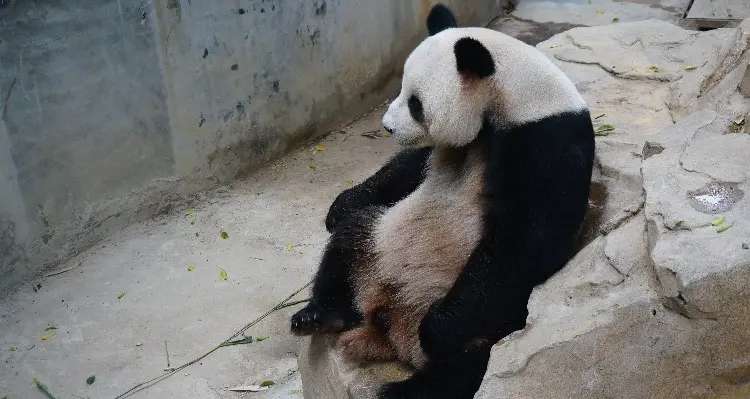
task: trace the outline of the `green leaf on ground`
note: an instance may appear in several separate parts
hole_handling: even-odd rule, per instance
[[[614,126],[607,124],[605,124],[600,126],[595,130],[595,134],[599,135],[607,132],[613,131],[615,130]]]
[[[228,276],[226,270],[222,268],[220,271],[220,272],[219,276],[221,280],[227,280],[228,278]]]
[[[194,264],[190,264],[187,269],[189,271],[194,271],[196,269],[196,265]]]
[[[46,394],[49,398],[54,399],[55,399],[55,396],[51,393],[46,385],[42,383],[36,378],[33,379],[34,382],[40,390]]]
[[[269,380],[265,380],[260,383],[260,387],[267,387],[271,386],[275,384],[273,381]]]
[[[228,239],[229,237],[228,233],[224,232],[226,231],[221,231],[220,234],[221,238],[224,239]]]
[[[720,226],[718,225],[724,224],[723,223],[725,219],[723,216],[720,216],[713,220],[711,223],[714,226]]]
[[[91,375],[93,376],[91,376],[86,379],[86,383],[89,385],[93,384],[95,381],[95,376]]]
[[[721,233],[725,231],[726,231],[732,227],[732,225],[723,225],[717,229],[717,233]]]

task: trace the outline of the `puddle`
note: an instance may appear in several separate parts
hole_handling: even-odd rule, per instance
[[[720,182],[712,182],[695,191],[690,191],[687,193],[688,199],[692,207],[698,211],[703,213],[714,214],[724,212],[732,208],[734,204],[744,197],[744,191],[738,188],[736,183]]]

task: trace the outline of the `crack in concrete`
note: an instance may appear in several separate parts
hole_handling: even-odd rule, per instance
[[[628,74],[632,72],[632,69],[620,72],[611,67],[607,67],[598,61],[588,61],[573,59],[557,52],[554,56],[554,58],[560,61],[584,65],[593,65],[598,66],[603,70],[613,76],[611,77],[629,80],[642,80],[649,81],[647,80],[669,83],[681,79],[683,75],[677,74],[670,74],[652,75],[654,76],[639,74]]]
[[[588,50],[592,50],[594,49],[590,46],[583,44],[579,43],[570,35],[566,35],[566,37],[570,39],[571,43],[572,44],[576,47],[581,49]]]
[[[660,218],[659,223],[666,229],[670,231],[692,231],[692,229],[684,224],[684,221],[677,221],[672,225],[668,224],[664,215],[659,211],[652,212],[652,216]]]
[[[711,74],[704,79],[700,86],[697,97],[700,97],[713,88],[735,69],[744,58],[750,45],[750,32],[744,32],[741,28],[737,28],[734,39],[729,46],[728,50],[718,66]]]
[[[640,197],[629,206],[622,210],[621,213],[603,224],[599,229],[599,233],[605,236],[634,218],[645,208],[645,193],[642,193]]]
[[[645,46],[642,41],[641,37],[637,37],[633,42],[627,43],[622,43],[621,41],[621,44],[631,47],[639,43],[641,44],[641,48],[645,48]]]
[[[3,105],[2,118],[5,119],[7,114],[8,101],[15,86],[16,82],[16,77],[14,77],[9,88],[3,101]]]
[[[713,312],[705,312],[689,301],[683,294],[684,286],[678,277],[675,271],[667,267],[663,267],[664,273],[658,273],[657,281],[663,293],[659,299],[660,303],[667,309],[684,317],[690,320],[707,320],[718,321],[718,315]]]
[[[689,173],[694,173],[705,177],[712,180],[713,181],[722,180],[707,173],[696,170],[690,169],[684,166],[682,159],[681,158],[678,162],[682,170]]]
[[[553,55],[556,59],[560,61],[574,63],[584,65],[592,65],[599,66],[603,70],[608,73],[613,77],[616,78],[620,77],[618,72],[601,64],[600,62],[596,61],[590,61],[576,60],[566,57],[559,53]],[[577,47],[574,42],[574,41],[570,35],[565,35],[570,41],[573,45]]]
[[[673,113],[672,109],[670,107],[668,102],[666,101],[664,101],[665,106],[667,110],[671,120],[673,124],[676,124],[676,120]]]
[[[718,321],[718,318],[716,314],[712,312],[707,312],[703,311],[696,306],[685,299],[680,291],[676,297],[663,297],[659,299],[661,303],[665,308],[690,320],[705,320]]]
[[[700,128],[695,130],[690,138],[686,140],[682,145],[677,160],[680,167],[683,171],[690,173],[694,173],[705,177],[713,181],[719,181],[723,179],[715,177],[705,172],[689,169],[683,165],[683,159],[686,155],[687,150],[690,146],[692,142],[698,134],[700,129]]]
[[[603,250],[603,256],[607,264],[614,270],[615,270],[622,279],[619,283],[611,284],[607,283],[606,285],[612,286],[616,286],[622,284],[628,277],[629,279],[629,275],[620,270],[619,268],[615,266],[614,261],[606,254],[606,250]],[[606,241],[605,244],[604,248],[606,248]]]

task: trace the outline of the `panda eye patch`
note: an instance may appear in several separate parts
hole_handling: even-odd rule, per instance
[[[414,120],[420,123],[424,122],[424,112],[422,103],[419,98],[415,95],[411,95],[411,96],[408,100],[408,106],[410,113]]]

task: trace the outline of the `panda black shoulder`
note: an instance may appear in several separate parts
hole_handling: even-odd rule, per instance
[[[594,131],[589,110],[584,108],[560,112],[535,120],[498,127],[486,125],[484,135],[491,137],[488,147],[488,162],[485,174],[485,188],[490,199],[488,212],[493,215],[492,208],[497,206],[520,210],[513,215],[520,221],[524,220],[523,211],[534,212],[551,210],[555,202],[550,198],[559,198],[562,204],[572,204],[576,207],[566,216],[565,212],[553,212],[561,219],[555,221],[562,231],[570,231],[564,226],[576,231],[573,225],[579,224],[583,217],[588,199],[590,179],[595,149]]]

